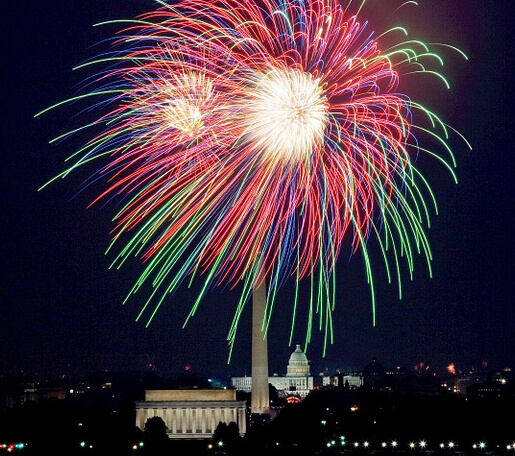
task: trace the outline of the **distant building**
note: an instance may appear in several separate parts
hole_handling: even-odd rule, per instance
[[[334,386],[340,387],[357,388],[363,386],[363,374],[360,372],[349,372],[345,373],[339,373],[335,375],[332,381]],[[326,377],[329,379],[332,377]]]
[[[466,396],[468,388],[472,385],[478,384],[482,384],[486,382],[488,374],[487,372],[481,372],[479,373],[471,373],[467,375],[461,375],[454,380],[454,392],[462,396]]]
[[[429,368],[425,363],[420,363],[413,369],[407,369],[401,366],[385,367],[374,357],[363,369],[363,387],[375,389],[386,392],[392,392],[403,393],[408,392],[428,395],[441,394],[442,390],[442,384],[439,378]]]
[[[167,427],[167,434],[172,439],[204,439],[211,438],[216,428],[220,422],[228,424],[232,422],[237,423],[241,436],[246,433],[246,402],[236,400],[236,390],[203,390],[193,389],[191,390],[145,390],[145,401],[136,402],[136,426],[143,430],[148,419],[157,416],[162,419]]]
[[[294,394],[304,398],[308,393],[314,389],[313,376],[311,375],[309,362],[305,354],[297,343],[295,351],[291,354],[287,368],[287,372],[285,376],[274,375],[269,377],[269,383],[276,388],[281,395],[286,396],[290,394]],[[232,385],[236,390],[241,391],[250,392],[252,385],[252,377],[246,376],[244,377],[232,377],[231,380]]]
[[[510,368],[505,368],[499,372],[491,372],[487,371],[481,372],[470,372],[466,374],[462,374],[454,380],[454,392],[460,395],[468,397],[471,394],[475,395],[475,393],[470,393],[476,389],[470,386],[492,384],[493,389],[513,388],[515,384],[512,373]],[[481,386],[476,390],[481,392]]]
[[[381,382],[385,379],[387,370],[382,364],[378,362],[377,358],[373,357],[370,363],[367,364],[363,369],[363,384],[366,386],[375,386]]]
[[[505,376],[500,373],[487,373],[483,382],[473,382],[466,387],[466,396],[467,400],[480,401],[492,401],[503,400],[509,398],[515,398],[515,387],[511,381]]]
[[[27,402],[39,402],[48,399],[65,399],[67,392],[62,386],[54,386],[40,385],[36,382],[28,382],[24,380],[20,380],[19,383],[4,384],[0,384],[0,410],[7,408],[13,408],[24,404]]]

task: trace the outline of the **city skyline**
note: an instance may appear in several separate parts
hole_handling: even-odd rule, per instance
[[[189,366],[192,371],[239,374],[250,369],[250,307],[244,312],[231,363],[227,365],[228,348],[225,340],[239,290],[218,290],[204,301],[202,311],[182,329],[188,309],[177,304],[194,300],[195,290],[181,289],[174,299],[175,307],[166,306],[147,329],[134,320],[140,308],[135,304],[120,305],[138,274],[137,264],[121,271],[107,269],[112,259],[106,256],[113,206],[86,208],[92,194],[77,192],[82,181],[79,176],[38,193],[37,189],[60,168],[71,147],[68,143],[48,145],[74,114],[73,108],[33,120],[38,111],[73,94],[74,86],[90,74],[70,69],[97,52],[90,47],[112,35],[116,28],[91,26],[102,20],[129,18],[154,7],[153,2],[141,0],[120,3],[112,0],[99,5],[53,1],[24,11],[22,5],[2,5],[6,17],[11,17],[4,36],[3,62],[9,62],[3,75],[5,98],[2,128],[2,148],[8,164],[2,182],[5,207],[4,275],[0,371],[127,369],[145,365],[150,357],[163,372],[179,372]],[[509,175],[514,163],[509,151],[509,138],[514,121],[508,116],[514,100],[508,95],[510,63],[508,14],[493,13],[487,6],[457,1],[424,1],[409,14],[400,14],[391,21],[406,24],[413,35],[456,45],[470,57],[468,62],[450,57],[445,60],[452,90],[421,91],[427,105],[466,136],[473,146],[472,153],[459,143],[456,147],[458,185],[432,162],[425,165],[436,192],[440,215],[433,217],[428,236],[434,252],[434,278],[427,277],[421,256],[416,259],[414,282],[405,280],[403,300],[399,302],[395,285],[389,285],[377,268],[377,326],[372,326],[369,294],[360,257],[340,259],[335,322],[335,342],[322,359],[322,338],[317,333],[307,352],[314,374],[327,368],[360,368],[375,356],[385,365],[426,363],[438,370],[452,362],[461,370],[486,362],[493,370],[515,364],[513,302],[512,182]],[[269,335],[270,374],[281,370],[296,343],[303,341],[303,326],[299,322],[292,345],[288,345],[291,306],[274,315]],[[293,300],[293,285],[280,293],[278,302]]]

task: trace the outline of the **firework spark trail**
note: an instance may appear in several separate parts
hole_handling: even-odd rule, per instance
[[[298,291],[299,281],[310,275],[311,293],[306,343],[311,339],[313,313],[317,313],[326,341],[332,342],[331,313],[334,307],[335,263],[343,247],[362,254],[375,310],[374,284],[367,242],[372,237],[378,242],[389,279],[397,278],[401,297],[401,258],[412,275],[415,254],[423,253],[431,274],[431,252],[424,227],[429,224],[429,203],[437,209],[429,184],[413,164],[413,157],[423,151],[434,157],[453,173],[454,158],[448,142],[448,128],[437,116],[396,90],[400,76],[410,72],[430,73],[445,81],[442,75],[425,67],[424,60],[442,61],[426,44],[410,39],[381,52],[379,39],[349,10],[330,0],[294,1],[266,0],[261,2],[230,0],[215,2],[186,0],[172,6],[161,2],[161,7],[131,22],[114,41],[112,53],[84,65],[108,65],[88,87],[90,91],[69,101],[100,99],[96,107],[108,111],[96,121],[59,138],[100,127],[104,128],[72,156],[76,162],[57,177],[62,177],[93,160],[108,159],[94,177],[105,177],[109,185],[93,202],[119,196],[125,203],[116,216],[111,249],[121,244],[113,265],[119,268],[129,257],[138,256],[146,266],[128,298],[149,281],[154,289],[139,314],[150,322],[161,304],[186,280],[191,284],[199,275],[204,284],[189,316],[194,314],[203,296],[215,286],[243,283],[243,290],[228,337],[232,347],[242,310],[260,279],[270,281],[266,328],[270,320],[277,292],[286,280],[294,279]],[[419,135],[436,140],[449,159],[419,145]],[[415,113],[430,122],[430,129],[412,124]]]

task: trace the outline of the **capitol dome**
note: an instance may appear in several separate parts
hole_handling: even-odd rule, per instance
[[[309,362],[305,354],[301,349],[299,344],[297,344],[295,351],[291,354],[287,368],[287,376],[310,376],[310,371]]]

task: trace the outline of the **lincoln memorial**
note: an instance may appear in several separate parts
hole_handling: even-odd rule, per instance
[[[196,439],[211,438],[216,428],[220,422],[227,423],[234,422],[238,425],[241,436],[246,433],[246,401],[236,401],[236,390],[194,390],[145,390],[145,401],[136,402],[136,426],[143,430],[146,422],[150,418],[157,416],[163,420],[167,427],[168,436],[173,439]]]

